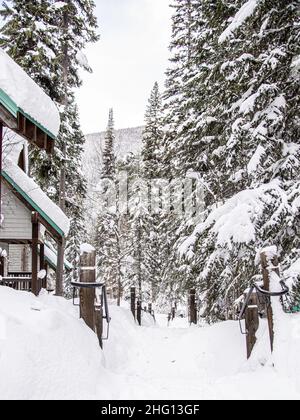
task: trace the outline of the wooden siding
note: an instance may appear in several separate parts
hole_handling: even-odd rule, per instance
[[[9,240],[13,239],[32,240],[31,212],[27,209],[6,185],[3,181],[2,183],[3,193],[3,210],[4,220],[2,225],[0,228],[0,241],[5,242],[5,238]]]
[[[8,271],[11,272],[31,272],[31,250],[30,246],[26,245],[9,245],[9,254],[8,252],[9,258]]]

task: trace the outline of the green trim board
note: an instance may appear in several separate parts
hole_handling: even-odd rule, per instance
[[[2,173],[3,178],[30,204],[30,206],[41,215],[43,219],[47,221],[52,228],[62,237],[64,237],[64,233],[52,220],[28,195],[13,181],[7,173],[3,170]]]
[[[18,108],[17,106],[5,92],[0,88],[0,103],[16,118],[17,118]]]
[[[0,102],[16,119],[18,115],[18,113],[20,113],[29,120],[35,125],[39,128],[53,140],[55,140],[56,136],[55,136],[48,130],[39,123],[15,104],[15,103],[0,87]]]

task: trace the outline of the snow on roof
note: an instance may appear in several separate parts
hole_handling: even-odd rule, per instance
[[[16,62],[14,62],[4,50],[0,48],[0,102],[16,117],[19,111],[39,126],[45,132],[51,137],[57,137],[60,126],[60,119],[59,112],[54,103],[46,94],[28,75]]]
[[[219,43],[221,43],[225,42],[228,38],[232,37],[234,31],[236,31],[239,27],[243,25],[246,20],[253,14],[258,4],[258,0],[248,0],[239,10],[236,14],[232,20],[230,24],[220,36],[219,39]]]
[[[45,257],[46,259],[52,267],[57,268],[57,253],[50,243],[46,243],[45,246]],[[66,259],[64,259],[64,264],[66,269],[71,270],[72,270],[73,267],[71,263]]]
[[[29,177],[14,163],[9,159],[5,159],[3,166],[3,172],[2,172],[4,179],[18,191],[25,199],[61,236],[67,236],[70,228],[70,222],[66,215],[62,211],[40,188],[34,181],[33,179]]]
[[[4,162],[7,158],[9,159],[13,162],[17,164],[20,156],[20,154],[24,147],[26,147],[27,149],[28,144],[26,140],[22,137],[12,131],[8,129],[4,129],[3,148],[3,158]]]

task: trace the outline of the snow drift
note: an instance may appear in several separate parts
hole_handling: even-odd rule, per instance
[[[250,362],[246,361],[245,338],[240,334],[237,322],[226,322],[211,326],[188,328],[187,319],[178,319],[167,328],[166,316],[158,314],[156,325],[150,316],[145,316],[143,327],[136,326],[128,307],[119,308],[111,305],[112,324],[109,341],[104,342],[104,352],[100,350],[96,335],[86,327],[83,321],[78,319],[78,311],[70,302],[43,293],[37,298],[31,294],[0,287],[0,395],[2,399],[97,399],[101,400],[120,399],[268,399],[300,399],[300,361],[298,356],[300,349],[300,315],[284,315],[275,306],[275,353],[271,356],[266,322],[261,323],[258,342]]]

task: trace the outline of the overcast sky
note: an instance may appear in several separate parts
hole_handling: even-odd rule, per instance
[[[90,64],[93,69],[93,74],[83,74],[84,83],[77,95],[80,111],[82,128],[85,134],[106,130],[108,116],[109,107],[114,107],[116,128],[124,128],[138,126],[143,124],[145,109],[149,95],[155,81],[159,82],[162,90],[164,81],[164,73],[168,64],[169,53],[168,48],[171,32],[171,15],[172,11],[169,7],[170,0],[96,0],[97,10],[101,40],[95,45],[88,47],[86,52]]]

